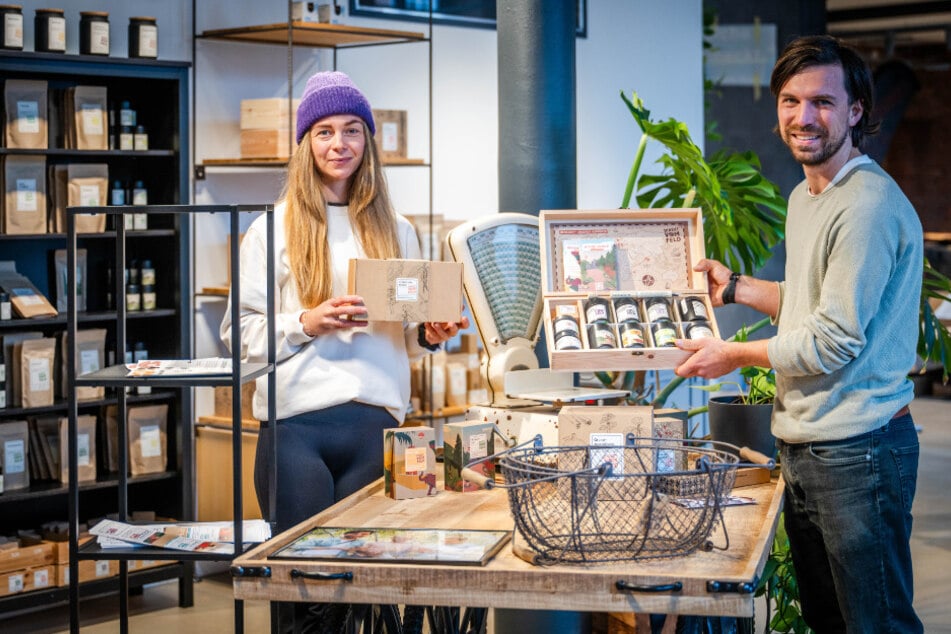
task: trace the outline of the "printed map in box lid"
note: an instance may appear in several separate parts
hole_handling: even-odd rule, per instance
[[[650,292],[688,290],[707,292],[706,276],[692,270],[696,263],[704,257],[702,218],[700,209],[652,209],[648,210],[616,210],[594,211],[570,210],[540,211],[540,220],[544,228],[540,234],[544,276],[543,285],[547,292],[570,293]]]

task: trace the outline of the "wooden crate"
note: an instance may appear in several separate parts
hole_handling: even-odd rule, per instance
[[[550,366],[554,370],[580,371],[670,369],[684,362],[691,354],[674,347],[657,347],[651,337],[645,302],[659,298],[668,299],[676,338],[687,338],[683,330],[689,323],[676,305],[681,299],[698,298],[713,336],[720,337],[710,299],[706,276],[692,269],[704,257],[702,217],[700,209],[650,209],[646,210],[561,210],[540,212],[540,257],[542,264],[543,312]],[[616,302],[625,298],[633,298],[640,310],[645,342],[643,348],[623,348],[614,311]],[[598,348],[588,333],[585,305],[590,298],[603,298],[611,303],[606,328],[613,333],[617,348]],[[553,321],[566,312],[575,313],[579,327],[580,349],[560,349]]]
[[[241,158],[256,158],[260,159],[275,158],[286,159],[290,157],[293,142],[289,135],[288,127],[271,129],[244,129],[240,131],[240,150]]]
[[[259,99],[242,99],[240,105],[240,130],[254,130],[287,129],[296,126],[296,112],[301,99],[294,99],[290,109],[288,109],[288,98],[263,98]]]

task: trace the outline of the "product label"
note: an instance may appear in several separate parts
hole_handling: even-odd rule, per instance
[[[488,435],[485,433],[480,433],[469,436],[468,451],[471,460],[485,457],[488,455]]]
[[[90,32],[90,53],[95,54],[103,54],[108,55],[110,47],[109,32],[109,26],[108,22],[92,22],[89,24]]]
[[[134,133],[120,133],[119,138],[119,150],[134,150]]]
[[[100,188],[96,185],[82,185],[79,187],[80,191],[80,206],[100,206],[101,202],[99,197],[100,193]]]
[[[24,212],[35,212],[38,210],[37,197],[37,188],[35,179],[16,179],[16,203],[17,211]]]
[[[633,328],[629,328],[621,333],[622,346],[626,348],[639,345],[641,346],[644,344],[644,340],[642,331]]]
[[[125,190],[120,188],[111,190],[111,204],[114,205],[120,206],[125,204]]]
[[[50,583],[49,568],[41,568],[33,570],[33,588],[42,588],[49,587]]]
[[[133,135],[133,149],[137,151],[143,151],[148,150],[148,135],[144,133],[137,133]]]
[[[22,439],[5,441],[3,449],[3,465],[6,475],[24,473],[26,469],[26,457],[25,444]]]
[[[149,57],[153,58],[157,57],[157,27],[152,25],[143,25],[139,27],[139,44],[138,51],[140,57]]]
[[[29,377],[29,385],[31,391],[49,391],[51,388],[51,379],[50,364],[48,359],[30,359],[28,367]]]
[[[22,592],[24,589],[24,573],[17,573],[15,574],[11,574],[8,578],[8,593],[12,594]]]
[[[22,14],[8,13],[4,17],[4,42],[7,48],[19,48],[23,46],[23,18]]]
[[[151,268],[141,268],[141,284],[144,286],[151,286],[155,284],[155,269]]]
[[[382,126],[382,134],[381,138],[382,142],[381,147],[381,151],[387,151],[394,152],[398,150],[398,124],[394,122],[385,122]]]
[[[20,287],[22,288],[15,288],[11,289],[10,294],[16,297],[18,302],[25,306],[33,306],[43,303],[32,289]]]
[[[652,322],[662,318],[669,318],[670,316],[668,308],[666,304],[662,302],[658,302],[650,305],[647,309],[648,319]]]
[[[396,278],[395,296],[397,301],[409,301],[416,302],[419,298],[419,280],[416,278]]]
[[[38,102],[34,101],[17,101],[16,105],[17,109],[17,128],[19,133],[30,133],[35,134],[40,132]]]
[[[631,321],[636,321],[638,318],[637,308],[635,304],[623,304],[615,307],[615,310],[618,322]]]
[[[412,447],[406,449],[404,455],[404,473],[407,475],[413,475],[425,472],[427,463],[427,447]]]
[[[141,453],[143,458],[157,457],[161,456],[161,437],[159,425],[150,425],[148,426],[143,426],[140,433]]]
[[[134,205],[148,205],[147,193],[147,189],[134,189],[133,192],[131,204]]]
[[[611,464],[612,472],[615,476],[624,473],[624,433],[591,433],[588,440],[591,446],[590,455],[591,467],[596,468],[606,463]]]
[[[132,214],[133,218],[133,230],[146,230],[148,227],[148,214],[140,213]],[[144,203],[133,203],[136,204],[146,204]]]
[[[66,20],[62,17],[51,17],[48,21],[48,45],[50,50],[55,51],[65,51],[66,45]]]
[[[100,370],[98,350],[87,350],[80,350],[80,374],[87,374],[95,371]]]
[[[78,448],[77,457],[77,465],[82,466],[89,466],[91,457],[90,444],[90,435],[88,434],[77,433],[77,450]]]
[[[586,309],[586,318],[589,323],[592,323],[598,321],[604,321],[608,319],[608,315],[607,306],[604,304],[593,304]]]
[[[84,134],[88,136],[102,136],[104,132],[103,110],[96,104],[81,104],[81,117]]]
[[[97,560],[95,563],[95,577],[106,577],[110,576],[110,568],[108,560]]]

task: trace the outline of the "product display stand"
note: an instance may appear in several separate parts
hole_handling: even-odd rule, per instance
[[[241,554],[250,546],[243,541],[243,507],[241,481],[241,385],[266,374],[270,396],[275,394],[275,336],[273,328],[268,327],[268,363],[241,363],[241,344],[232,346],[231,372],[227,374],[172,376],[130,377],[125,366],[120,364],[77,377],[72,369],[68,374],[69,571],[70,632],[80,632],[79,562],[90,560],[115,560],[119,562],[120,616],[120,632],[128,632],[128,561],[148,559],[187,562],[203,561],[228,561]],[[94,541],[79,547],[80,505],[78,475],[78,404],[75,388],[82,386],[100,386],[116,388],[118,431],[118,520],[124,522],[129,520],[127,402],[125,389],[144,385],[185,390],[202,386],[228,386],[232,387],[233,471],[234,549],[234,555],[189,552],[158,548],[100,548]],[[117,216],[115,253],[116,271],[121,270],[126,260],[124,215],[133,213],[156,214],[179,214],[226,213],[230,215],[232,235],[238,235],[239,217],[242,213],[263,212],[267,218],[267,308],[269,316],[274,314],[273,205],[157,205],[151,206],[76,207],[67,211],[67,285],[69,289],[67,315],[67,368],[75,368],[78,354],[76,335],[78,322],[76,290],[77,240],[75,218],[78,214],[101,213]],[[194,488],[192,423],[189,417],[177,426],[182,438],[182,489],[186,494]],[[239,257],[237,240],[231,244],[232,299],[231,310],[233,341],[241,342]],[[116,345],[120,360],[126,344],[126,309],[124,303],[118,302]],[[242,632],[244,624],[243,601],[235,600],[235,632]],[[269,398],[268,425],[273,424],[276,410],[275,398]],[[121,297],[124,291],[123,275],[115,275],[116,296]],[[193,519],[193,505],[188,504],[182,521]]]

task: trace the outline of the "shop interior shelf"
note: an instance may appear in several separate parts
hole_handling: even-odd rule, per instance
[[[359,27],[347,25],[301,22],[291,22],[223,29],[208,30],[201,33],[200,38],[284,45],[291,41],[292,45],[325,48],[333,48],[388,44],[423,41],[427,39],[423,33],[397,30]]]

